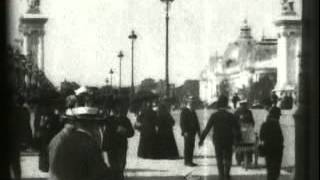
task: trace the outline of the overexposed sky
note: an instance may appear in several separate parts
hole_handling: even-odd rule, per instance
[[[164,78],[165,72],[165,5],[158,0],[41,0],[42,14],[47,15],[49,19],[46,25],[45,48],[45,67],[47,76],[57,85],[64,79],[77,82],[84,85],[103,85],[111,67],[115,72],[113,82],[118,83],[119,62],[117,55],[120,49],[124,52],[122,78],[124,85],[131,85],[131,44],[128,36],[133,28],[137,32],[138,38],[135,44],[135,83],[137,84],[145,78],[150,77],[157,79]],[[263,30],[265,35],[274,37],[277,33],[273,22],[280,12],[280,0],[174,0],[170,12],[170,81],[179,85],[187,79],[199,79],[200,72],[208,62],[210,56],[214,55],[217,50],[219,54],[223,53],[228,43],[238,38],[240,26],[245,18],[247,18],[255,38],[260,39]],[[21,13],[25,12],[26,0],[10,0],[11,6],[11,19],[10,30],[12,35],[11,39],[18,37],[18,20]],[[298,2],[297,9],[300,13],[300,2]]]

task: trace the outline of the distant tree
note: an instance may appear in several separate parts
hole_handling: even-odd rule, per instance
[[[20,49],[10,46],[9,45],[7,52],[7,59],[9,63],[7,68],[8,72],[8,76],[10,80],[10,85],[11,91],[15,97],[23,97],[31,105],[37,105],[48,108],[50,107],[48,106],[55,107],[59,106],[60,100],[60,95],[57,90],[46,76],[38,67],[34,60],[32,60],[32,56],[25,56],[18,50]]]
[[[148,79],[144,79],[141,83],[139,89],[141,91],[151,91],[156,89],[157,85],[156,81],[155,80],[151,78],[146,78]]]
[[[105,109],[110,109],[112,107],[113,99],[112,90],[111,86],[103,86],[99,88],[94,88],[93,93],[93,100],[94,104],[100,108]]]
[[[260,81],[254,82],[249,83],[251,84],[249,88],[249,98],[250,102],[260,102],[261,104],[262,100],[263,100],[270,97],[271,92],[274,88],[275,84],[275,82],[270,79],[269,76],[263,76],[258,80]]]
[[[78,83],[74,82],[66,81],[66,80],[62,82],[61,81],[60,88],[60,92],[63,97],[67,97],[67,96],[72,94],[75,92],[73,91],[77,89],[81,86]]]

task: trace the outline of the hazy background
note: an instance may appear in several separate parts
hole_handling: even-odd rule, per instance
[[[47,15],[49,19],[46,25],[45,46],[45,72],[49,78],[56,86],[65,79],[71,81],[75,81],[84,85],[105,85],[105,80],[109,75],[110,68],[114,69],[115,73],[113,81],[118,83],[118,73],[119,61],[117,57],[119,50],[123,50],[125,56],[123,60],[123,72],[122,79],[124,85],[130,85],[131,75],[131,45],[128,36],[133,28],[137,32],[138,38],[135,44],[135,84],[146,78],[163,79],[165,74],[165,5],[158,0],[41,0],[42,14]],[[170,13],[170,81],[179,85],[187,79],[199,79],[200,72],[208,62],[210,56],[215,55],[216,51],[221,55],[228,44],[238,38],[240,26],[246,17],[252,29],[253,35],[256,39],[260,39],[263,31],[266,36],[276,37],[276,29],[273,22],[280,13],[280,0],[175,0],[172,5]],[[11,41],[18,37],[18,24],[20,15],[26,11],[26,0],[10,0],[10,22]],[[301,11],[301,1],[297,0],[297,12]]]

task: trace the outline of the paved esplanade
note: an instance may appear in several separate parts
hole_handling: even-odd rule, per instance
[[[194,167],[186,167],[183,162],[183,158],[176,160],[146,160],[137,157],[137,148],[139,140],[139,132],[136,131],[135,136],[129,140],[128,159],[125,173],[128,179],[184,179],[185,177],[199,179],[200,176],[209,176],[203,179],[217,179],[218,174],[215,157],[214,156],[214,149],[211,142],[210,135],[208,137],[205,141],[203,147],[199,149],[197,144],[195,150],[195,162],[200,166]],[[38,170],[38,156],[22,156],[22,167],[23,169],[22,174],[24,179],[45,179],[49,176],[47,173],[43,173]],[[236,178],[233,179],[259,179],[266,176],[266,168],[248,169],[247,171],[243,168],[235,165],[235,158],[233,162],[234,165],[231,170],[231,174]],[[286,122],[282,122],[285,139],[285,144],[287,149],[283,156],[293,154],[294,144],[291,143],[294,137],[294,129],[290,121]],[[174,132],[180,155],[183,155],[183,138],[181,135],[179,124],[179,117],[180,111],[174,111],[172,113],[176,121],[174,128]],[[202,129],[212,111],[197,111]],[[263,120],[263,111],[259,110],[254,113],[256,123],[257,130],[258,130]],[[291,157],[284,157],[284,161],[283,166],[288,166],[292,164],[295,159]],[[291,174],[283,170],[280,180],[290,179]],[[264,159],[259,157],[259,165],[264,165]],[[130,115],[129,115],[133,123],[136,119]],[[287,139],[285,138],[291,137],[291,139]],[[292,145],[293,147],[287,147]]]

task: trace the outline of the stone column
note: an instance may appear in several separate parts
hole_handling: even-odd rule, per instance
[[[24,55],[28,55],[28,33],[23,33],[23,43],[22,54]]]
[[[289,2],[285,1],[280,5],[282,5],[282,9],[280,17],[278,17],[275,23],[279,30],[278,36],[277,55],[277,83],[275,89],[279,96],[281,91],[291,91],[289,92],[295,91],[298,83],[297,76],[298,69],[297,64],[298,59],[297,55],[301,50],[301,18],[297,14],[294,9],[294,2]]]
[[[38,62],[38,68],[42,71],[44,72],[45,69],[43,68],[45,67],[44,62],[44,33],[42,30],[40,33],[39,31],[39,35],[38,37],[39,41],[38,48],[38,59],[37,64]]]
[[[309,94],[310,90],[309,88],[310,82],[308,79],[308,75],[306,70],[308,69],[309,65],[308,59],[303,54],[301,57],[299,73],[298,98],[298,108],[294,114],[295,126],[295,154],[296,158],[295,167],[295,175],[294,180],[299,180],[310,179],[306,177],[307,173],[308,157],[307,147],[309,146],[309,140],[307,135],[308,131],[308,123],[310,117],[308,113],[310,109],[309,108],[308,101],[310,98]]]

